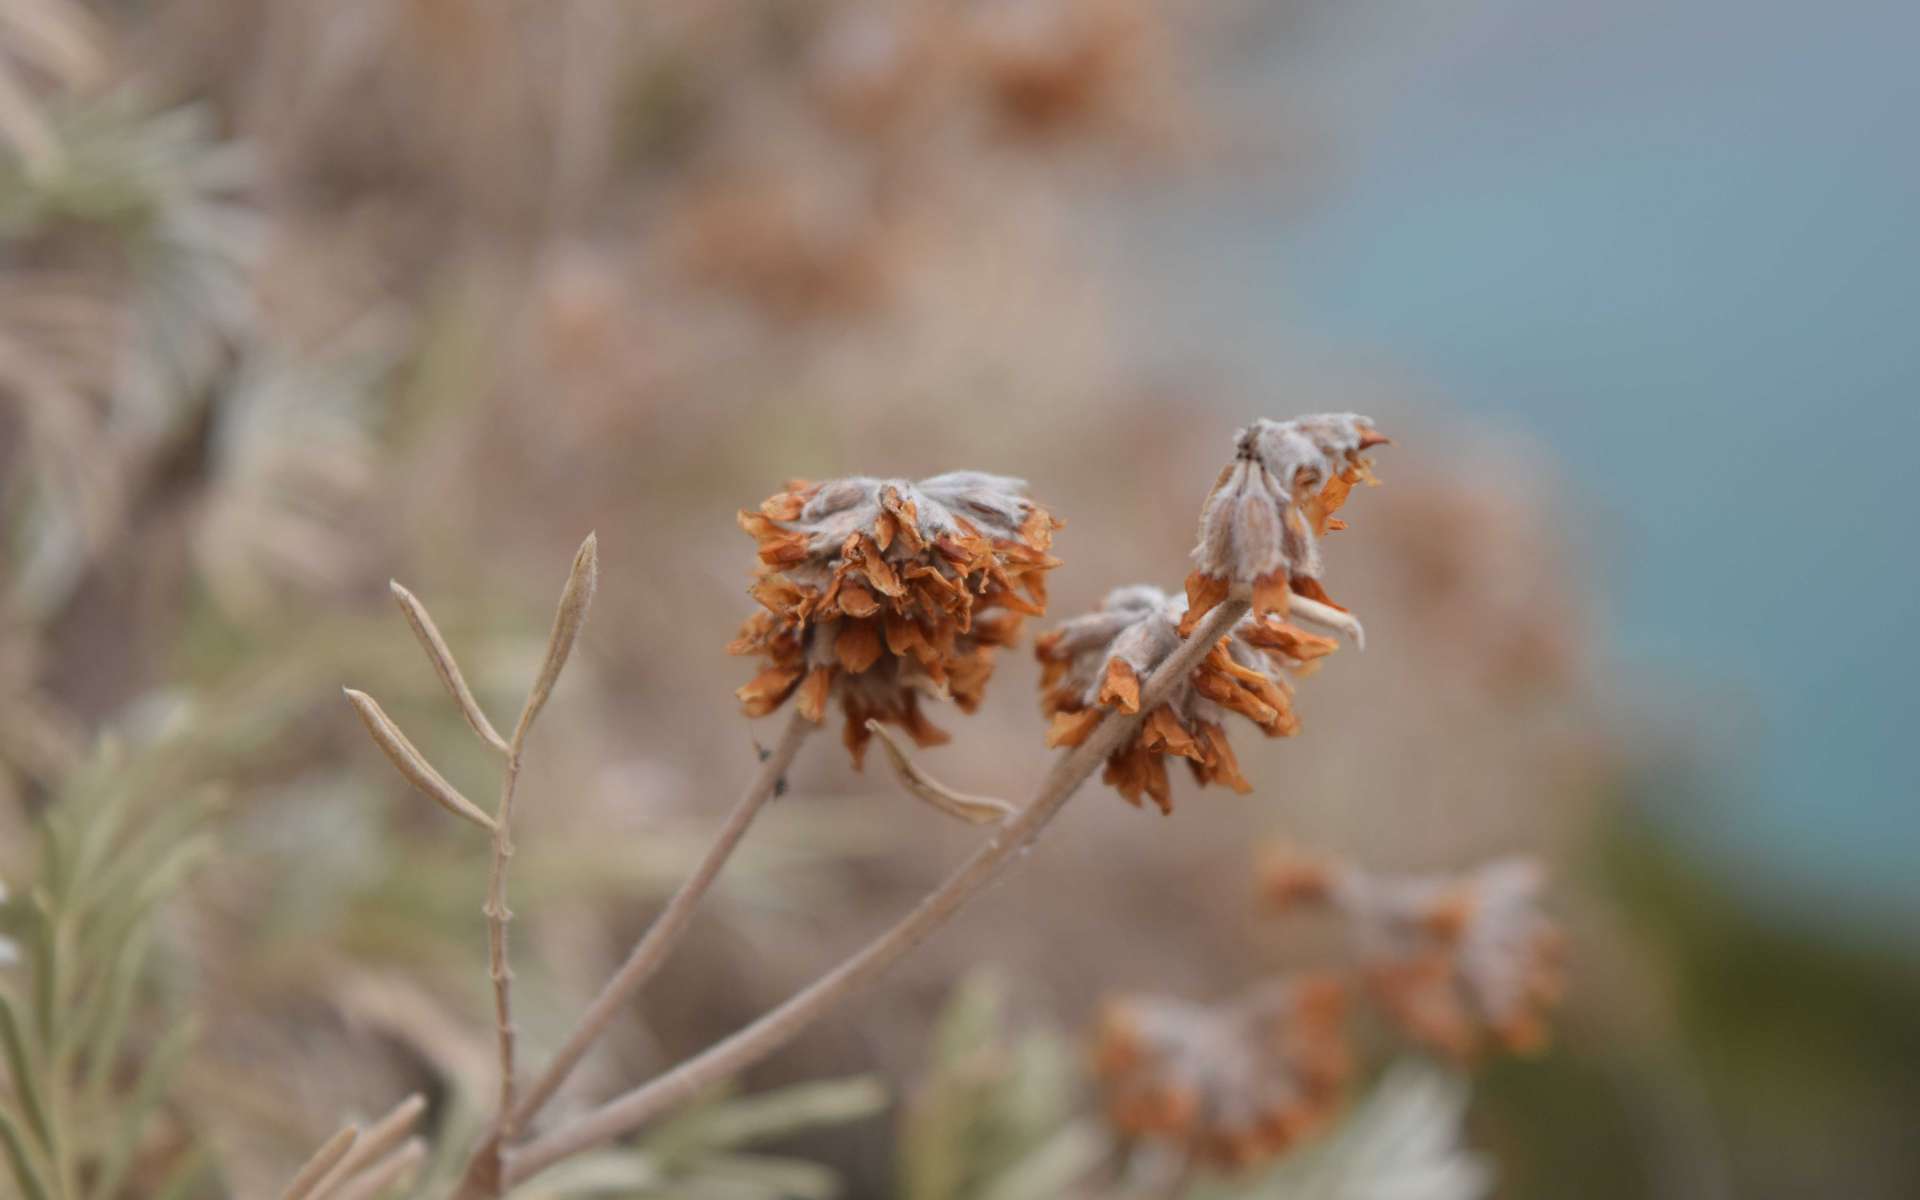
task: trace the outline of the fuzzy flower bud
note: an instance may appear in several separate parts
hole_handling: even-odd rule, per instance
[[[1165,757],[1184,757],[1199,784],[1221,783],[1243,793],[1250,791],[1224,732],[1226,713],[1238,712],[1271,737],[1292,736],[1299,728],[1285,671],[1303,671],[1311,661],[1332,653],[1338,644],[1275,617],[1246,617],[1217,645],[1165,702],[1148,714],[1134,738],[1110,757],[1103,778],[1136,806],[1148,795],[1164,813],[1172,808]],[[1186,600],[1145,584],[1112,591],[1099,611],[1068,622],[1038,639],[1035,650],[1043,665],[1043,709],[1051,718],[1048,745],[1079,745],[1109,709],[1139,712],[1141,684],[1181,643]]]
[[[1499,859],[1461,876],[1393,876],[1370,873],[1345,865],[1277,856],[1262,869],[1268,897],[1283,905],[1303,902],[1332,904],[1348,919],[1351,935],[1371,990],[1389,1016],[1411,1037],[1459,1061],[1471,1061],[1490,1047],[1525,1053],[1541,1048],[1547,1039],[1546,1011],[1558,1003],[1563,991],[1564,936],[1538,906],[1545,875],[1538,863],[1526,858]]]
[[[1109,1121],[1124,1135],[1168,1140],[1202,1163],[1240,1169],[1273,1158],[1321,1127],[1335,1111],[1351,1071],[1351,1055],[1345,1037],[1346,988],[1335,978],[1311,976],[1267,984],[1228,1005],[1204,1006],[1160,997],[1130,997],[1108,1003],[1096,1029],[1096,1071],[1106,1096]]]
[[[748,716],[764,716],[794,696],[803,716],[823,722],[830,698],[838,698],[846,717],[845,739],[856,765],[863,761],[869,719],[900,726],[923,747],[948,740],[918,712],[920,694],[951,700],[970,713],[978,704],[992,670],[994,649],[1015,641],[1023,616],[1045,612],[1045,573],[1059,563],[1047,553],[1058,521],[1026,496],[1019,480],[973,472],[954,472],[919,482],[855,478],[812,484],[796,482],[738,520],[758,542],[760,563],[751,593],[764,607],[745,622],[729,653],[760,656],[767,666],[737,693]]]
[[[1334,516],[1356,483],[1374,483],[1369,463],[1360,452],[1390,440],[1375,430],[1371,419],[1355,414],[1323,414],[1286,421],[1258,420],[1238,432],[1235,461],[1223,471],[1203,506],[1198,542],[1192,554],[1194,568],[1187,580],[1189,611],[1183,628],[1187,631],[1215,606],[1236,592],[1251,596],[1255,615],[1286,614],[1292,593],[1335,607],[1319,581],[1323,572],[1317,538],[1346,526]]]

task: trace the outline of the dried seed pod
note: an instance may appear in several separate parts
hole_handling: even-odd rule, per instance
[[[1199,784],[1221,783],[1243,793],[1252,789],[1241,773],[1225,732],[1226,714],[1237,711],[1271,737],[1292,736],[1299,728],[1285,671],[1298,669],[1338,648],[1336,643],[1276,618],[1248,616],[1220,641],[1164,703],[1148,713],[1136,736],[1110,757],[1103,778],[1135,805],[1148,795],[1163,812],[1171,812],[1171,791],[1164,760],[1169,756],[1185,758]],[[1068,622],[1038,639],[1035,652],[1043,664],[1043,710],[1051,717],[1048,745],[1076,745],[1085,739],[1107,709],[1138,712],[1141,682],[1181,644],[1186,600],[1148,585],[1133,585],[1110,592],[1101,610]]]
[[[1390,1017],[1411,1037],[1459,1061],[1472,1061],[1491,1048],[1527,1053],[1543,1046],[1548,1035],[1547,1014],[1563,993],[1564,936],[1538,905],[1545,878],[1541,865],[1527,858],[1501,859],[1456,876],[1385,875],[1339,864],[1280,854],[1263,866],[1263,890],[1279,904],[1317,903],[1334,905],[1348,920],[1351,935],[1371,991]]]
[[[1374,429],[1371,419],[1350,413],[1307,416],[1284,422],[1260,419],[1237,434],[1235,460],[1223,471],[1203,506],[1198,541],[1192,554],[1194,568],[1187,581],[1189,608],[1183,631],[1189,631],[1207,611],[1237,591],[1251,597],[1255,616],[1287,615],[1294,593],[1339,610],[1322,587],[1318,537],[1346,526],[1334,516],[1355,484],[1374,482],[1364,450],[1390,441]]]
[[[1209,1006],[1161,997],[1127,997],[1107,1004],[1096,1029],[1095,1069],[1107,1101],[1108,1120],[1125,1136],[1167,1140],[1200,1163],[1242,1169],[1273,1158],[1323,1126],[1337,1109],[1353,1066],[1345,1032],[1346,988],[1336,977],[1315,975],[1265,984],[1232,1003]]]
[[[1058,521],[1027,497],[1020,481],[974,472],[956,472],[921,481],[851,478],[816,484],[796,483],[738,519],[759,544],[760,565],[751,593],[765,609],[750,616],[728,651],[762,658],[762,672],[737,692],[749,717],[767,714],[791,699],[810,720],[823,721],[829,701],[837,698],[846,716],[846,742],[857,766],[870,737],[868,720],[899,726],[924,747],[947,739],[919,713],[921,695],[951,700],[968,713],[977,707],[991,673],[995,650],[1015,640],[1023,617],[1045,611],[1045,572],[1059,564],[1048,552]]]
[[[402,776],[417,789],[450,812],[491,832],[498,828],[495,820],[462,794],[435,769],[369,695],[352,689],[343,689],[371,736]]]
[[[474,732],[490,745],[503,752],[509,751],[509,745],[494,728],[467,684],[450,650],[426,608],[411,591],[395,581],[390,581],[390,589],[432,665]]]
[[[550,695],[584,625],[598,582],[597,535],[590,532],[577,551],[560,598],[542,667],[530,691],[512,737],[512,746],[517,749]]]

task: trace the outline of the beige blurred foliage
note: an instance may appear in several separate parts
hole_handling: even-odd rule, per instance
[[[0,875],[25,872],[26,822],[96,730],[167,728],[197,777],[229,785],[220,851],[162,933],[204,1031],[174,1115],[211,1141],[235,1194],[269,1194],[338,1123],[422,1089],[452,1129],[485,1105],[491,1037],[479,909],[486,848],[393,780],[338,698],[343,679],[374,692],[459,786],[490,777],[386,598],[394,574],[429,604],[496,718],[538,663],[553,582],[584,530],[600,532],[602,597],[522,780],[515,922],[523,1052],[537,1062],[629,945],[753,765],[753,731],[733,710],[742,665],[721,652],[744,611],[752,548],[732,516],[791,477],[976,468],[1018,475],[1062,518],[1052,620],[1089,608],[1118,582],[1180,583],[1200,501],[1244,418],[1350,406],[1345,396],[1258,393],[1155,356],[1151,284],[1128,275],[1126,200],[1209,170],[1221,144],[1192,86],[1248,14],[1139,0],[622,4],[606,0],[176,0],[74,21],[106,65],[96,74],[54,72],[23,56],[20,129],[78,130],[65,167],[9,157],[0,192],[0,493],[7,533],[0,649]],[[1370,407],[1400,445],[1326,552],[1372,635],[1302,685],[1303,736],[1241,751],[1255,795],[1188,794],[1168,820],[1091,787],[1021,871],[856,1009],[832,1020],[766,1071],[769,1081],[877,1070],[909,1078],[940,999],[971,963],[1001,963],[1068,1024],[1109,989],[1228,992],[1296,946],[1256,913],[1250,843],[1285,838],[1392,867],[1429,868],[1515,850],[1569,854],[1610,757],[1587,658],[1583,579],[1564,551],[1549,463],[1390,396]],[[903,799],[882,768],[854,776],[837,754],[812,753],[719,887],[695,940],[561,1097],[575,1107],[732,1029],[869,935],[979,836]],[[920,761],[962,791],[1017,796],[1046,762],[1031,656],[1009,652],[981,713]],[[885,1156],[869,1139],[833,1151],[872,1192]]]

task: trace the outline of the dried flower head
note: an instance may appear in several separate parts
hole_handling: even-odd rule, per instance
[[[1293,593],[1336,608],[1322,586],[1318,536],[1346,527],[1335,515],[1356,483],[1374,483],[1364,450],[1390,441],[1374,429],[1371,419],[1354,414],[1323,414],[1284,421],[1258,420],[1238,432],[1235,460],[1221,474],[1204,505],[1187,588],[1189,602],[1186,629],[1235,592],[1251,596],[1255,615],[1286,614]]]
[[[1172,808],[1165,757],[1184,757],[1199,784],[1222,783],[1241,793],[1250,791],[1223,729],[1227,712],[1239,712],[1270,737],[1292,736],[1299,728],[1284,670],[1300,670],[1337,648],[1337,643],[1276,618],[1248,616],[1218,643],[1167,701],[1148,714],[1134,738],[1110,757],[1103,778],[1135,805],[1147,794],[1164,813]],[[1046,738],[1050,746],[1079,745],[1110,707],[1128,713],[1139,712],[1141,681],[1181,644],[1186,600],[1145,584],[1113,590],[1097,612],[1072,620],[1038,639],[1035,652],[1043,664],[1043,710],[1053,719]]]
[[[996,116],[1009,131],[1033,137],[1075,128],[1142,124],[1141,108],[1169,109],[1165,30],[1151,6],[1131,0],[987,0],[969,7],[967,32],[977,77]]]
[[[1346,988],[1334,977],[1312,976],[1264,985],[1229,1005],[1205,1006],[1159,997],[1129,997],[1107,1005],[1096,1033],[1096,1070],[1107,1098],[1109,1120],[1124,1135],[1170,1140],[1203,1164],[1241,1168],[1272,1158],[1320,1127],[1334,1112],[1351,1071],[1351,1056],[1345,1037]]]
[[[1325,903],[1336,907],[1346,918],[1372,992],[1389,1015],[1410,1036],[1459,1061],[1470,1061],[1490,1047],[1525,1053],[1541,1048],[1547,1039],[1546,1011],[1558,1002],[1563,992],[1564,936],[1538,906],[1545,871],[1529,858],[1503,858],[1460,876],[1392,876],[1371,873],[1346,865],[1279,855],[1263,868],[1264,891],[1278,904]]]
[[[1027,497],[1022,481],[963,470],[920,481],[851,478],[816,484],[796,482],[755,509],[740,512],[740,525],[759,541],[760,566],[751,593],[765,608],[748,618],[729,652],[764,657],[767,667],[737,693],[749,716],[765,715],[794,695],[802,715],[822,722],[830,697],[838,697],[846,717],[845,740],[858,766],[869,738],[868,719],[900,726],[924,747],[948,740],[918,712],[920,694],[951,700],[969,713],[978,705],[993,667],[995,649],[1015,641],[1023,617],[1045,612],[1045,572],[1059,564],[1047,551],[1060,522]]]

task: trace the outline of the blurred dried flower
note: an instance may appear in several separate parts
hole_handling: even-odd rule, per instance
[[[666,233],[675,256],[699,279],[745,297],[776,314],[789,317],[870,310],[886,294],[900,248],[901,222],[883,203],[873,180],[860,168],[802,172],[757,168],[730,174],[688,191]]]
[[[1523,858],[1501,859],[1459,876],[1402,876],[1371,873],[1352,866],[1279,854],[1262,867],[1264,890],[1281,907],[1303,902],[1333,904],[1346,918],[1371,989],[1391,1018],[1410,1036],[1459,1061],[1471,1061],[1489,1047],[1524,1053],[1542,1048],[1547,1038],[1546,1010],[1558,1002],[1563,991],[1563,934],[1538,908],[1545,875],[1538,862]]]
[[[1199,784],[1222,783],[1241,793],[1249,792],[1223,728],[1227,711],[1239,712],[1270,737],[1293,736],[1301,727],[1292,709],[1291,688],[1281,670],[1299,670],[1338,648],[1335,642],[1277,619],[1247,617],[1211,651],[1173,698],[1150,713],[1133,740],[1109,759],[1103,778],[1136,806],[1144,792],[1166,813],[1173,808],[1164,759],[1170,754],[1185,758]],[[1099,611],[1072,620],[1038,639],[1035,653],[1042,663],[1043,710],[1053,719],[1046,737],[1050,746],[1077,745],[1086,738],[1107,707],[1138,712],[1140,683],[1181,643],[1186,600],[1149,585],[1135,585],[1111,591]]]
[[[1336,1108],[1353,1066],[1345,1035],[1346,988],[1337,978],[1310,976],[1264,984],[1229,1005],[1205,1006],[1159,997],[1132,997],[1108,1004],[1097,1029],[1096,1070],[1106,1093],[1109,1119],[1124,1135],[1172,1140],[1197,1162],[1239,1169],[1275,1157],[1323,1125]]]
[[[1195,566],[1186,583],[1189,605],[1183,632],[1236,590],[1250,589],[1255,615],[1286,614],[1293,593],[1338,609],[1319,582],[1322,571],[1317,536],[1346,527],[1334,515],[1356,483],[1373,482],[1369,463],[1359,452],[1388,441],[1366,417],[1348,413],[1306,416],[1287,421],[1257,420],[1237,434],[1235,461],[1222,472],[1203,508],[1198,542],[1192,555]]]
[[[1033,136],[1096,120],[1134,117],[1128,102],[1154,92],[1161,66],[1156,54],[1163,35],[1148,4],[1115,0],[989,0],[971,6],[971,44],[979,72],[995,112],[1010,129]]]
[[[844,13],[824,30],[809,53],[809,79],[827,117],[853,131],[872,134],[895,124],[909,111],[915,88],[929,74],[930,31],[911,14],[881,9]]]
[[[1023,494],[1026,484],[1018,480],[963,470],[914,483],[861,477],[814,484],[796,482],[738,520],[760,544],[758,577],[750,592],[765,608],[747,619],[729,652],[766,658],[767,668],[737,692],[749,717],[768,714],[796,693],[800,713],[823,722],[830,695],[838,695],[847,718],[845,741],[858,766],[869,738],[868,719],[901,726],[924,747],[947,739],[918,712],[919,693],[952,700],[969,713],[978,705],[993,667],[994,649],[1014,641],[1023,615],[1045,612],[1045,572],[1059,564],[1048,552],[1058,521]]]

